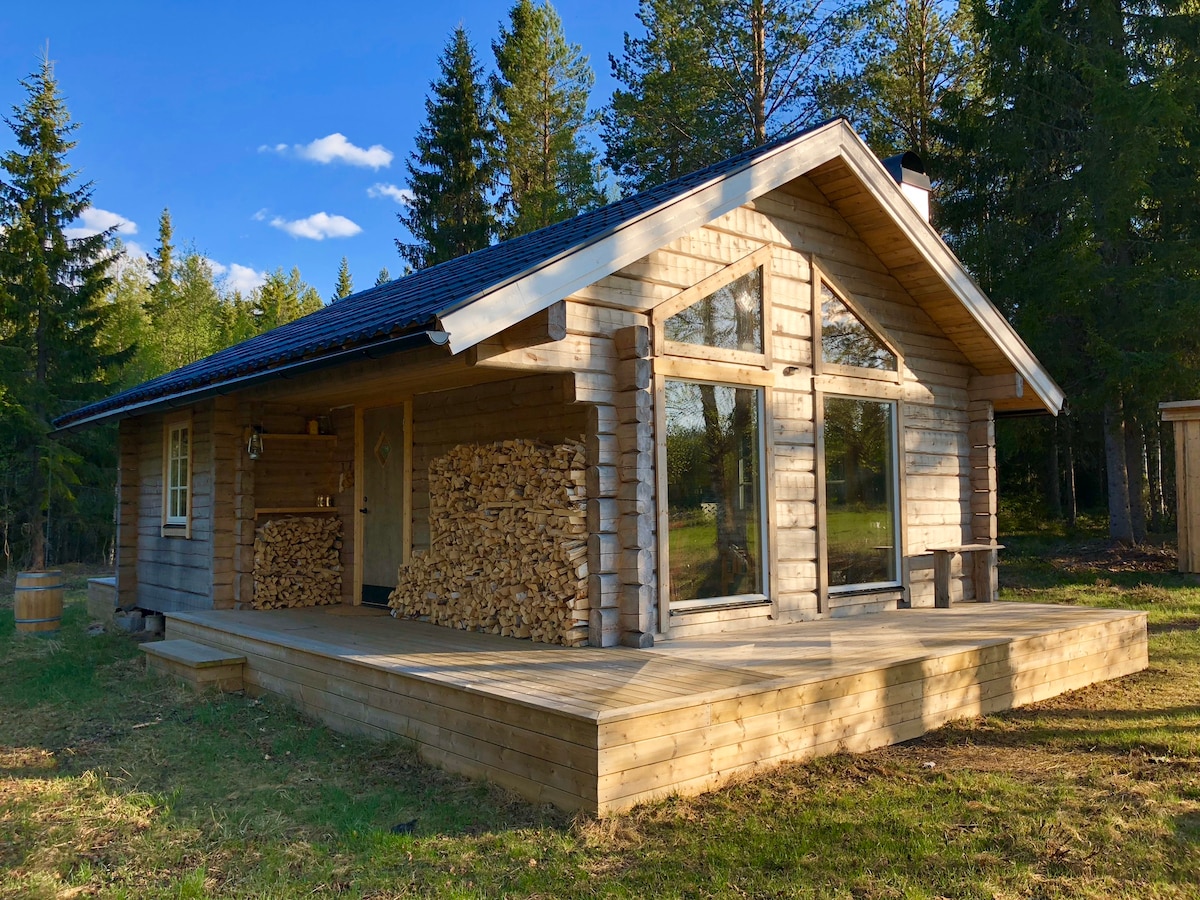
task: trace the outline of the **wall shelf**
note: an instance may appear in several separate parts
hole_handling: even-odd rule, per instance
[[[313,435],[305,433],[273,433],[265,432],[259,434],[264,442],[281,441],[312,441],[316,442],[329,441],[337,441],[337,435],[333,434],[321,434]]]
[[[271,507],[257,508],[255,511],[256,516],[294,514],[327,514],[331,513],[335,514],[339,512],[338,507]]]

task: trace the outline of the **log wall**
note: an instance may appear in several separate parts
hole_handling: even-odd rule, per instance
[[[163,415],[140,417],[123,440],[123,457],[135,456],[138,488],[136,517],[126,508],[122,515],[127,523],[136,520],[136,549],[134,562],[137,605],[147,609],[170,611],[212,608],[213,568],[214,451],[213,434],[214,409],[212,402],[194,407],[190,437],[192,461],[190,537],[163,537],[162,532],[163,498]],[[122,568],[122,575],[129,567],[127,562]],[[129,589],[122,582],[121,591]]]
[[[654,438],[640,404],[620,389],[638,389],[637,351],[627,330],[639,320],[632,315],[650,310],[682,291],[765,246],[771,247],[768,284],[770,373],[766,373],[768,469],[772,473],[769,503],[773,608],[733,616],[730,611],[687,616],[701,627],[685,631],[672,621],[672,633],[686,634],[751,625],[769,614],[787,621],[893,608],[903,599],[918,607],[933,605],[932,571],[921,562],[928,548],[995,539],[994,448],[990,402],[970,402],[967,383],[976,370],[809,179],[802,178],[733,211],[575,294],[568,305],[568,336],[579,371],[601,370],[605,352],[584,347],[581,324],[590,316],[604,316],[604,332],[624,342],[608,371],[621,379],[606,393],[593,375],[590,400],[601,410],[588,432],[601,455],[608,441],[606,404],[616,413],[616,427],[632,426],[608,457],[624,473],[642,472],[640,494],[625,491],[630,507],[593,520],[600,528],[614,523],[611,552],[621,554],[613,584],[604,583],[605,561],[593,558],[594,597],[621,596],[622,633],[639,631],[654,614],[654,596],[641,569],[658,565],[653,553],[633,556],[633,548],[653,546],[654,528],[625,517],[653,500],[654,477],[641,445]],[[898,591],[822,600],[819,587],[820,543],[816,404],[823,391],[899,400],[902,471],[902,542],[907,560],[914,560],[907,596]],[[850,293],[850,302],[876,320],[904,359],[895,394],[880,394],[869,385],[841,376],[814,375],[813,263]],[[956,559],[951,591],[955,600],[971,597],[970,579]],[[728,377],[696,375],[737,383],[743,376],[729,366]]]

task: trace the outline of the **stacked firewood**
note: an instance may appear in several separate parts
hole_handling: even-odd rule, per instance
[[[337,604],[341,602],[342,572],[340,553],[342,542],[342,525],[339,517],[285,516],[270,519],[256,529],[254,547],[254,609],[266,609]]]
[[[461,445],[429,464],[431,549],[414,553],[412,561],[398,571],[399,584],[389,598],[395,614],[430,621],[441,625],[576,647],[588,642],[588,594],[586,499],[586,459],[583,444],[573,441],[554,445],[519,438],[486,445]]]

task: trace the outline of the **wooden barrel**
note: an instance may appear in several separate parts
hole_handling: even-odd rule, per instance
[[[14,610],[17,632],[51,635],[59,631],[63,609],[64,584],[61,570],[52,571],[21,573],[17,576],[14,595]]]

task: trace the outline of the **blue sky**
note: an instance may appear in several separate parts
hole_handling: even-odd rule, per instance
[[[491,44],[511,2],[342,2],[326,4],[250,0],[197,3],[57,0],[42,3],[11,0],[0,14],[0,109],[6,114],[26,97],[18,82],[36,69],[47,40],[61,89],[78,129],[70,162],[94,185],[93,210],[80,228],[122,222],[122,238],[136,249],[149,250],[156,244],[158,218],[164,206],[170,209],[177,239],[211,259],[230,284],[248,289],[270,270],[298,266],[305,280],[329,297],[341,257],[347,256],[357,289],[368,288],[385,265],[395,278],[403,269],[392,240],[406,236],[396,219],[396,191],[406,186],[405,162],[424,117],[424,100],[448,35],[459,22],[465,24],[486,70],[492,66]],[[620,52],[624,31],[639,32],[636,0],[562,0],[556,3],[568,40],[582,45],[598,75],[591,105],[601,107],[613,89],[608,54]],[[0,153],[13,147],[11,130],[0,128]]]

